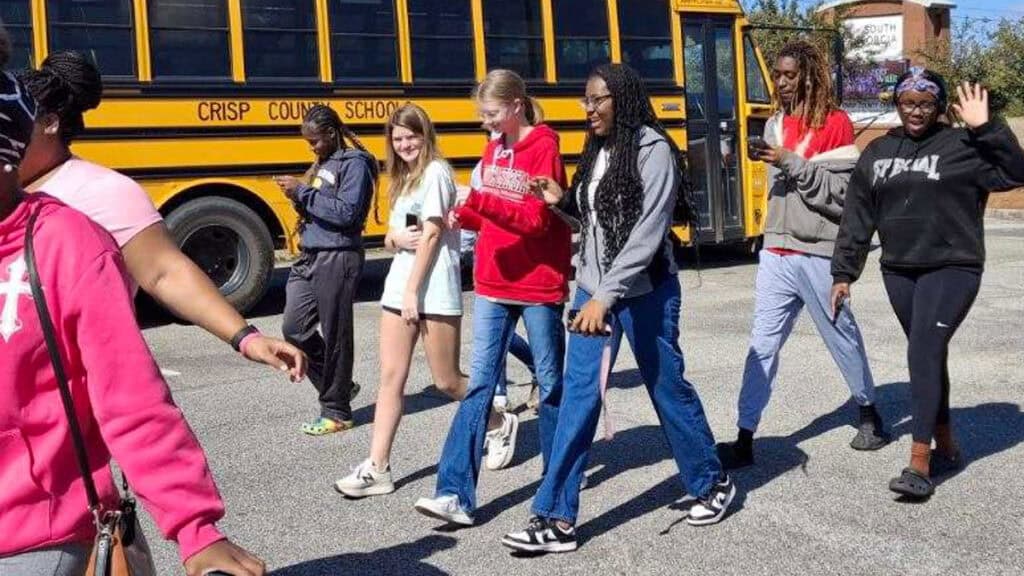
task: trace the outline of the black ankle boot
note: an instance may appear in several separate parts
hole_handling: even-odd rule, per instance
[[[890,438],[883,425],[882,420],[874,405],[868,405],[859,407],[860,414],[858,432],[850,444],[851,448],[862,451],[871,451],[880,449],[889,443]]]

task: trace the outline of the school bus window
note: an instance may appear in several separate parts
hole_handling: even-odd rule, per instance
[[[489,69],[504,68],[514,70],[527,80],[543,80],[545,73],[545,62],[541,7],[541,0],[485,0],[483,4],[483,12],[486,47],[487,65]]]
[[[771,103],[771,98],[767,83],[757,59],[756,51],[751,37],[747,34],[744,38],[744,48],[745,76],[747,91],[747,98],[749,102],[756,103]]]
[[[703,27],[699,25],[686,25],[684,31],[684,58],[686,109],[687,117],[694,120],[706,119],[705,108],[706,104],[705,61]]]
[[[154,78],[207,78],[230,79],[230,43],[227,6],[223,0],[148,0],[148,16],[150,24],[150,41],[151,63]]]
[[[719,117],[722,119],[735,118],[737,113],[736,106],[736,55],[734,51],[734,44],[733,35],[730,29],[716,27],[714,31],[715,51],[716,55],[717,87]]]
[[[554,0],[554,21],[556,48],[557,74],[560,80],[585,80],[590,71],[597,65],[610,61],[609,31],[605,1],[596,2],[592,0]]]
[[[472,80],[474,76],[474,57],[472,20],[469,0],[408,0],[409,19],[412,51],[413,78],[417,80]]]
[[[630,0],[618,2],[619,30],[623,63],[630,64],[644,79],[659,80],[672,80],[674,75],[670,14],[668,0]]]
[[[315,0],[242,0],[246,73],[247,78],[303,78],[313,80],[319,78],[319,62],[316,31]]]
[[[394,0],[331,0],[329,7],[329,21],[331,29],[332,63],[334,77],[337,82],[356,81],[375,81],[396,82],[399,78]]]
[[[8,31],[12,46],[12,53],[9,65],[10,69],[21,69],[34,67],[32,31],[31,24],[31,12],[29,0],[0,0],[0,21]]]
[[[132,0],[48,0],[46,4],[49,23],[49,48],[51,52],[66,50],[76,50],[90,57],[105,77],[131,77],[136,75],[136,58],[134,44]]]

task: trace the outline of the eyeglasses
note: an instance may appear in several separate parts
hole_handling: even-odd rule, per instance
[[[938,110],[938,106],[937,102],[931,101],[926,102],[921,102],[917,103],[911,102],[901,102],[897,104],[901,112],[908,115],[913,113],[918,109],[925,114],[933,114]]]
[[[584,110],[595,109],[601,105],[605,101],[613,97],[611,94],[600,95],[602,96],[590,97],[585,97],[580,99],[579,102],[581,106]]]

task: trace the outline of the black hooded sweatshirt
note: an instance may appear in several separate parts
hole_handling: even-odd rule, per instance
[[[900,127],[869,144],[859,160],[846,193],[844,209],[831,266],[835,282],[854,282],[863,269],[873,234],[877,230],[881,240],[883,267],[897,269],[921,269],[954,265],[982,267],[985,259],[983,219],[989,192],[1006,190],[1024,186],[1024,152],[1012,131],[1005,124],[991,121],[972,131],[937,123],[922,137],[912,138]]]

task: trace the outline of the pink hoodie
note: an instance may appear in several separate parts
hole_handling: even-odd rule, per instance
[[[31,211],[42,208],[35,229],[35,253],[44,290],[57,335],[100,497],[109,507],[117,504],[116,488],[109,467],[111,456],[123,467],[131,486],[166,537],[178,543],[182,561],[223,537],[214,525],[223,514],[223,506],[200,445],[174,402],[136,323],[121,255],[110,236],[86,217],[45,194],[31,194],[0,225],[0,557],[62,543],[91,541],[95,533],[68,426],[29,288],[24,259],[24,229]]]

